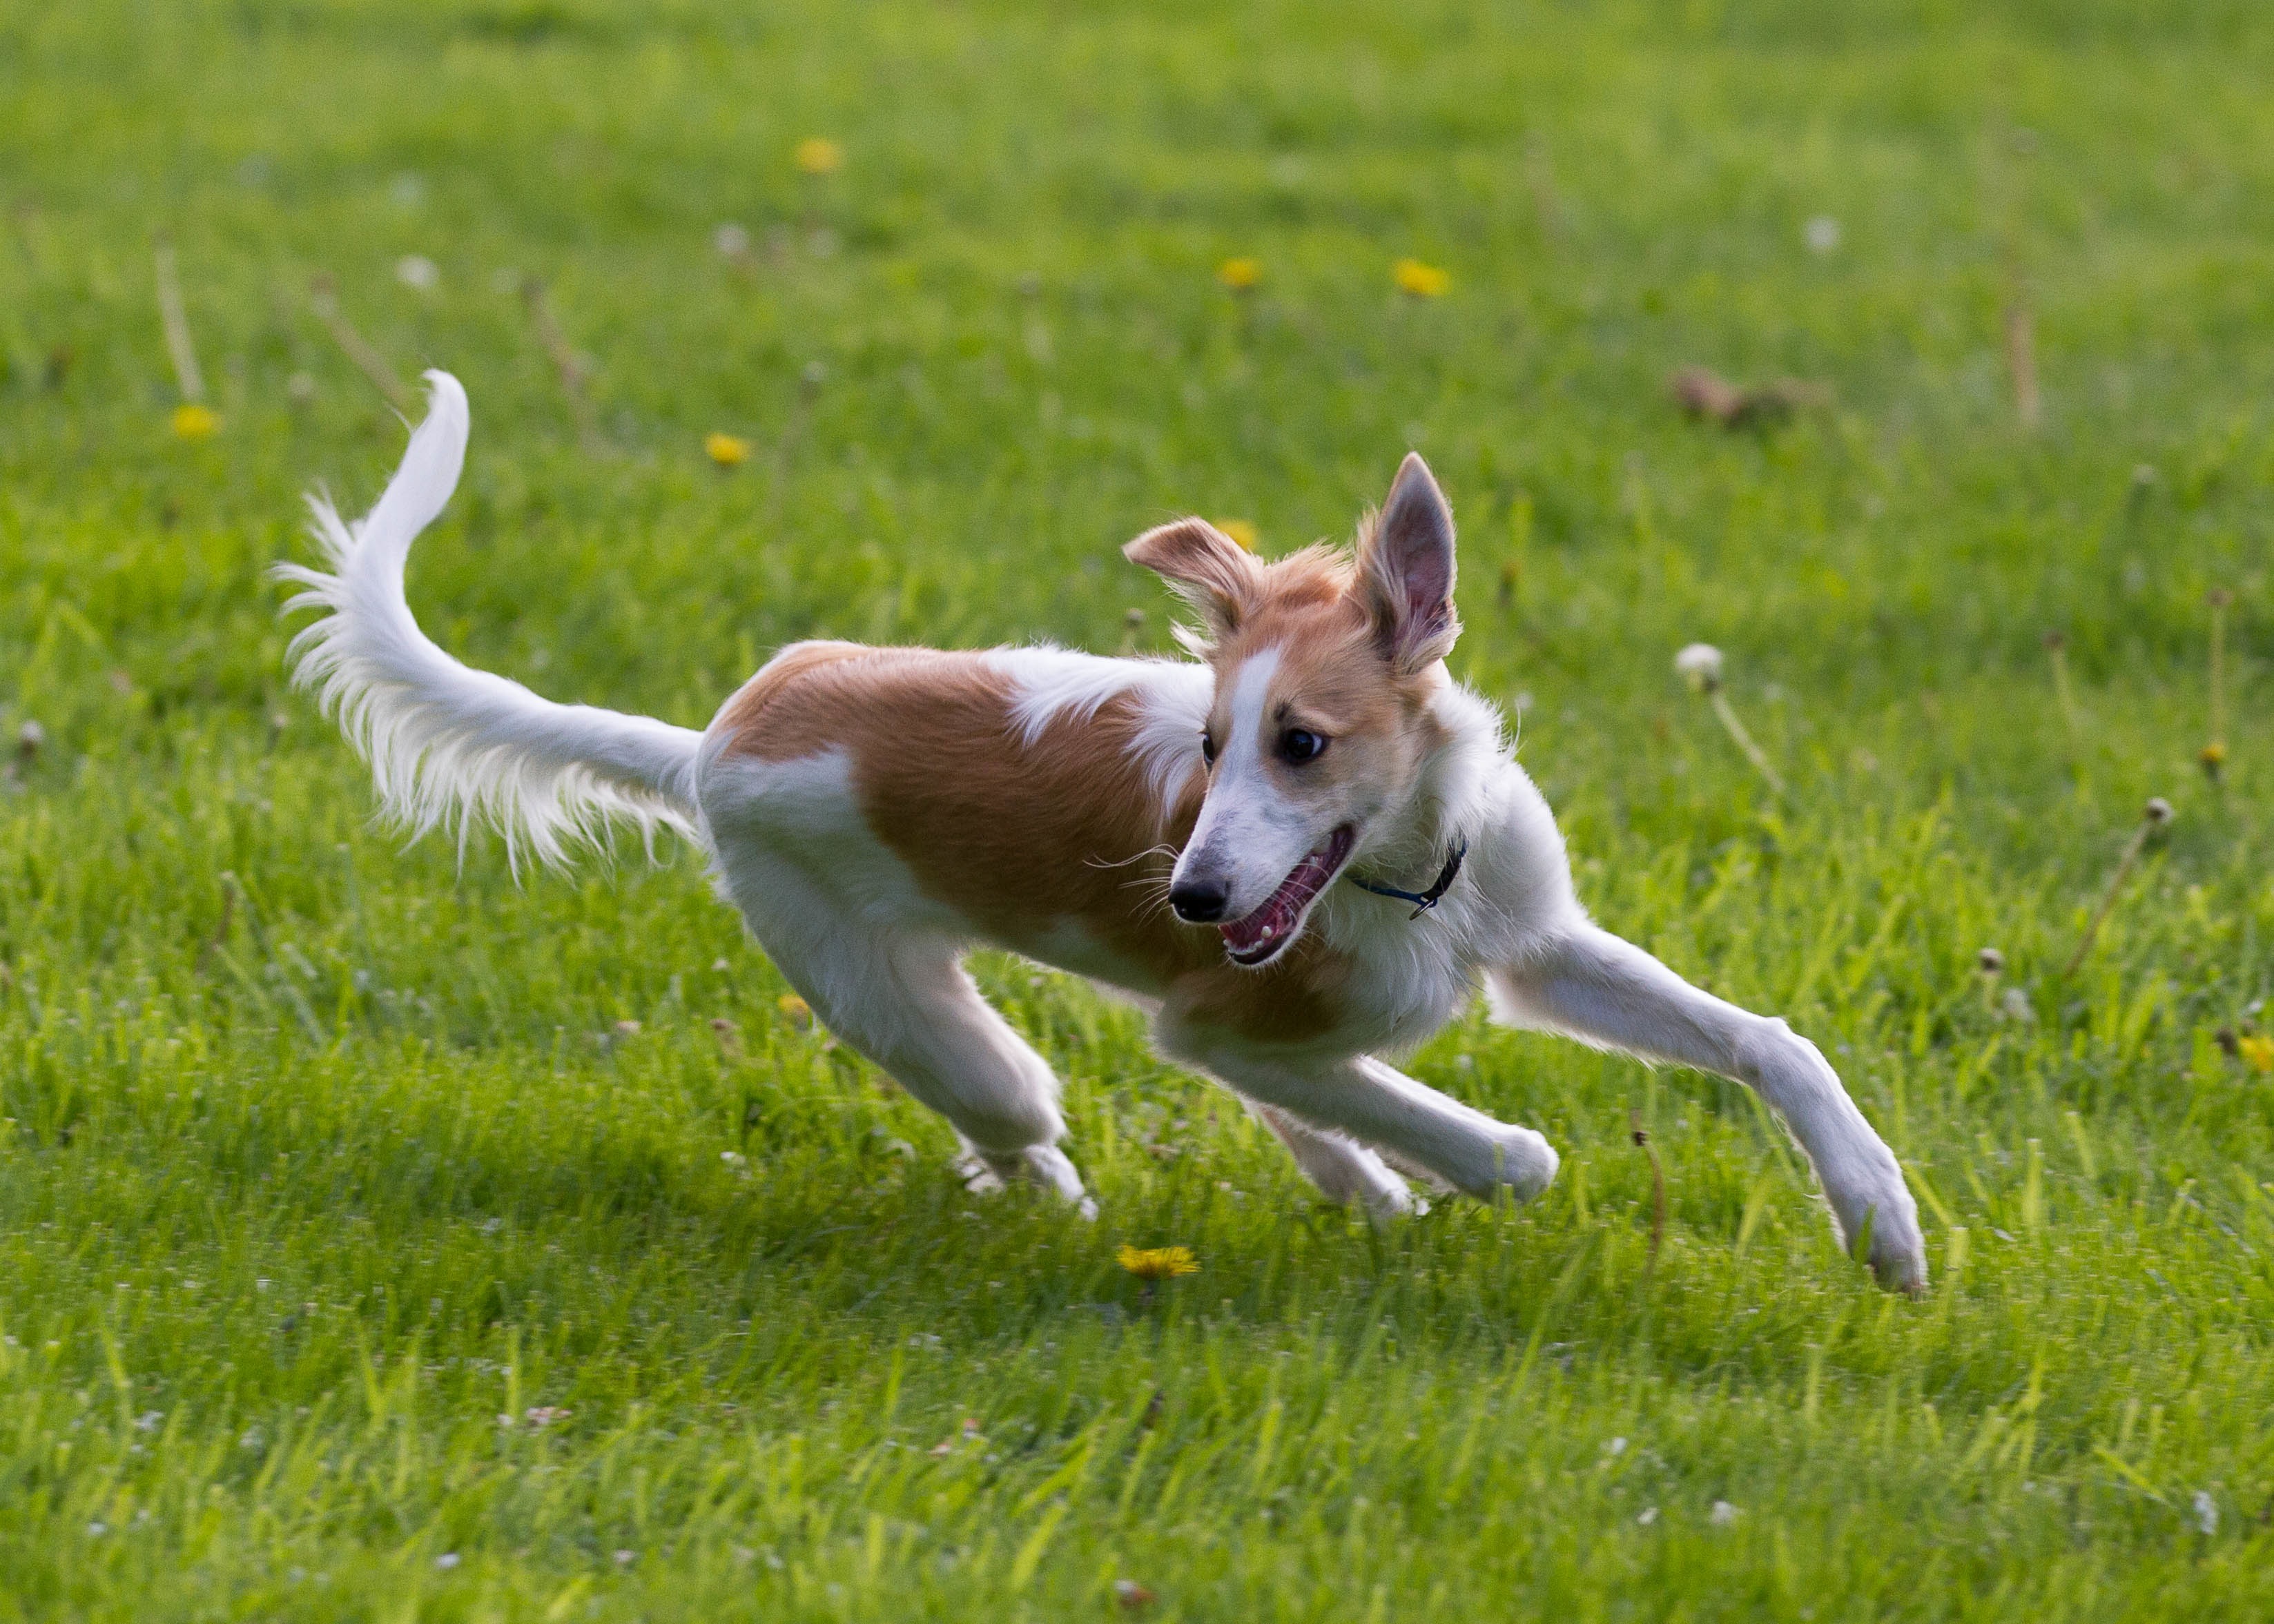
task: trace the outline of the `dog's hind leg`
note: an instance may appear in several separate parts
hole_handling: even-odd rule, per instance
[[[1755,1016],[1688,984],[1645,951],[1590,925],[1570,932],[1517,965],[1495,969],[1489,977],[1496,1012],[1510,1023],[1564,1034],[1591,1044],[1728,1077],[1751,1086],[1782,1117],[1817,1170],[1843,1244],[1869,1227],[1871,1266],[1884,1282],[1910,1291],[1924,1289],[1927,1274],[1915,1205],[1894,1154],[1873,1131],[1818,1049],[1780,1019]]]
[[[1058,1079],[1047,1064],[985,1001],[960,962],[960,950],[953,939],[927,930],[877,926],[840,907],[791,863],[758,861],[744,852],[728,869],[728,886],[760,944],[834,1035],[885,1071],[915,1098],[946,1116],[964,1143],[958,1166],[975,1192],[999,1189],[1005,1179],[1024,1178],[1079,1205],[1087,1216],[1095,1213],[1077,1170],[1056,1142],[1065,1136]]]
[[[1329,1200],[1345,1206],[1361,1205],[1377,1219],[1412,1214],[1418,1204],[1407,1184],[1373,1151],[1341,1135],[1321,1131],[1281,1108],[1244,1098],[1248,1108],[1284,1145],[1300,1169]]]

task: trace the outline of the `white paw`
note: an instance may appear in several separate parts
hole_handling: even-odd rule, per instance
[[[1364,1208],[1374,1223],[1383,1224],[1399,1218],[1419,1215],[1429,1211],[1427,1203],[1415,1195],[1404,1180],[1392,1175],[1382,1183],[1369,1187],[1360,1198]]]
[[[1876,1196],[1849,1204],[1852,1219],[1844,1219],[1838,1227],[1843,1244],[1852,1251],[1867,1225],[1869,1229],[1868,1263],[1881,1286],[1915,1296],[1924,1292],[1929,1282],[1924,1241],[1917,1221],[1916,1206],[1898,1171],[1892,1187],[1882,1187]]]
[[[951,1164],[953,1171],[960,1178],[967,1192],[978,1197],[990,1197],[1002,1193],[1006,1187],[1003,1176],[976,1151],[970,1151],[960,1156]]]
[[[1548,1187],[1560,1166],[1560,1155],[1538,1132],[1519,1127],[1502,1128],[1495,1136],[1495,1184],[1506,1186],[1518,1201],[1529,1201]]]
[[[1010,1153],[989,1153],[969,1147],[952,1165],[968,1192],[975,1196],[992,1196],[1003,1192],[1013,1179],[1035,1185],[1075,1206],[1080,1216],[1093,1221],[1098,1210],[1070,1159],[1054,1145],[1037,1145]]]

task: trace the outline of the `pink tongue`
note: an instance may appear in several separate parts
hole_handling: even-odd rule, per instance
[[[1231,951],[1245,954],[1283,937],[1291,931],[1305,908],[1329,880],[1346,853],[1351,839],[1347,831],[1338,829],[1325,846],[1308,853],[1268,900],[1242,919],[1219,927],[1221,936]]]

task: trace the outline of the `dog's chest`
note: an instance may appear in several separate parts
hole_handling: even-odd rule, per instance
[[[1221,961],[1178,977],[1167,1001],[1176,1020],[1261,1049],[1330,1048],[1348,1052],[1405,1050],[1425,1041],[1465,1005],[1477,988],[1473,972],[1457,955],[1453,937],[1427,916],[1397,934],[1370,929],[1313,932],[1270,967],[1253,972]]]

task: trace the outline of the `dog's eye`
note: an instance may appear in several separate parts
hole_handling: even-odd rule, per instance
[[[1314,759],[1325,751],[1328,741],[1323,736],[1305,729],[1288,729],[1282,736],[1281,751],[1290,762],[1302,763]]]
[[[1201,735],[1201,752],[1205,764],[1212,766],[1216,757],[1216,748],[1211,733],[1204,730]]]

